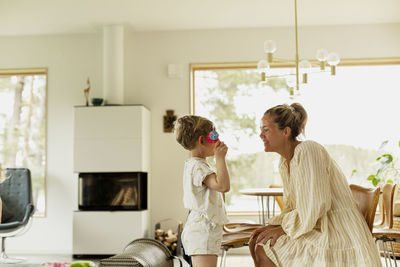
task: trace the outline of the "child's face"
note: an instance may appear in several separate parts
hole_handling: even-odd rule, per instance
[[[215,145],[217,143],[210,143],[206,141],[208,140],[204,139],[204,143],[203,144],[205,157],[213,156],[214,155],[214,151]]]

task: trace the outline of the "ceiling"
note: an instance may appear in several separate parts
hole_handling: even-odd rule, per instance
[[[289,26],[294,24],[294,0],[133,0],[0,0],[0,36],[19,35],[54,34],[98,32],[104,25],[121,24],[128,25],[137,31],[158,31],[204,29],[220,29]],[[400,0],[298,0],[298,20],[300,25],[336,25],[361,24],[400,23]]]

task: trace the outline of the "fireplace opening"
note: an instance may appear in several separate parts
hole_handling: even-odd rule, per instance
[[[147,209],[147,173],[141,172],[129,172],[125,173],[79,173],[79,181],[78,185],[79,199],[79,210],[143,210]]]

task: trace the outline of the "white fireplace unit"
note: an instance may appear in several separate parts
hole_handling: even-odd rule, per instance
[[[139,189],[129,179],[140,173],[145,175],[147,182],[145,196],[148,204],[136,210],[89,210],[77,209],[73,214],[73,257],[92,255],[111,255],[120,253],[129,242],[149,235],[149,211],[148,190],[150,182],[150,111],[142,105],[112,105],[114,106],[74,107],[74,172],[79,174],[81,184],[81,177],[88,177],[86,190],[79,190],[79,194],[98,194],[100,189],[104,191],[107,185],[122,196],[108,196],[112,203],[118,200],[117,206],[121,208],[137,205],[132,201],[135,195],[134,191],[128,189]],[[78,196],[90,204],[99,197],[96,195],[92,196]],[[116,185],[110,186],[114,175],[116,179]],[[108,184],[102,187],[98,184],[103,182]],[[92,184],[97,186],[98,190],[93,190]],[[101,203],[97,206],[102,209],[104,205]],[[130,193],[123,194],[125,191]]]

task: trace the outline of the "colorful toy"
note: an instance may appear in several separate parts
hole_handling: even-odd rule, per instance
[[[219,141],[219,136],[218,132],[217,132],[213,130],[214,131],[210,131],[207,136],[207,142],[210,143],[217,143],[215,142]]]
[[[90,267],[94,266],[94,267],[96,266],[93,262],[89,261],[80,261],[78,262],[72,262],[69,267]]]

